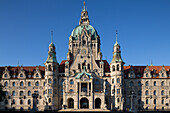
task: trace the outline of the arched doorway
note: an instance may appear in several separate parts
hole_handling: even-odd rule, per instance
[[[95,101],[95,108],[100,108],[101,104],[101,99],[100,98],[96,98]]]
[[[80,101],[80,108],[89,108],[89,102],[87,98],[82,98]]]
[[[74,100],[71,98],[69,98],[68,101],[68,108],[74,108]]]

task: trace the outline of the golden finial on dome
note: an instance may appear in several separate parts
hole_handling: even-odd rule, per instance
[[[85,8],[85,0],[84,2],[84,10]]]

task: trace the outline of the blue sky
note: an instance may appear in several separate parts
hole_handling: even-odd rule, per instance
[[[110,64],[112,58],[113,46],[115,42],[116,30],[118,30],[118,41],[121,47],[122,57],[126,65],[150,65],[152,59],[153,65],[169,65],[170,63],[170,1],[168,0],[97,0],[86,0],[87,11],[89,15],[90,23],[97,31],[100,37],[101,41],[101,48],[103,55],[103,59],[107,59]],[[29,66],[44,65],[43,63],[46,61],[48,53],[48,46],[51,41],[51,30],[53,30],[54,36],[53,41],[56,47],[57,59],[60,64],[62,59],[66,59],[67,57],[69,36],[70,36],[73,29],[79,24],[80,14],[83,8],[83,0],[13,0],[0,0],[0,41],[1,39],[0,48],[0,66],[16,66],[18,62],[24,66]]]

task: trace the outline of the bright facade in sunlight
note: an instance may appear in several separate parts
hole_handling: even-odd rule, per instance
[[[59,64],[56,57],[55,46],[52,40],[50,44],[48,52],[48,57],[44,65],[46,66],[32,66],[0,67],[0,75],[2,76],[1,83],[4,87],[3,89],[6,95],[4,101],[0,102],[0,109],[9,110],[9,109],[16,110],[29,110],[33,108],[33,100],[32,95],[34,92],[38,92],[37,105],[39,111],[50,110],[68,110],[72,109],[77,110],[84,110],[88,109],[92,110],[96,109],[101,110],[119,110],[121,111],[130,109],[133,110],[166,110],[170,109],[170,88],[170,66],[124,66],[125,63],[121,57],[121,51],[120,46],[117,40],[116,41],[113,48],[113,57],[111,62],[109,63],[105,60],[102,59],[101,44],[100,37],[94,27],[90,25],[90,22],[87,10],[84,3],[84,8],[81,13],[79,24],[72,32],[69,38],[68,50],[67,55],[67,60],[64,60]],[[117,32],[115,37],[117,39]]]

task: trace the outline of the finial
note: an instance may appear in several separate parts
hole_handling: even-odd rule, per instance
[[[85,0],[84,2],[84,10],[85,8]]]
[[[151,66],[153,66],[152,61],[151,59]]]
[[[53,31],[51,31],[51,43],[53,43]]]
[[[118,33],[116,29],[116,31],[116,43],[117,41],[117,35]]]
[[[18,62],[17,67],[19,67],[19,59]]]

